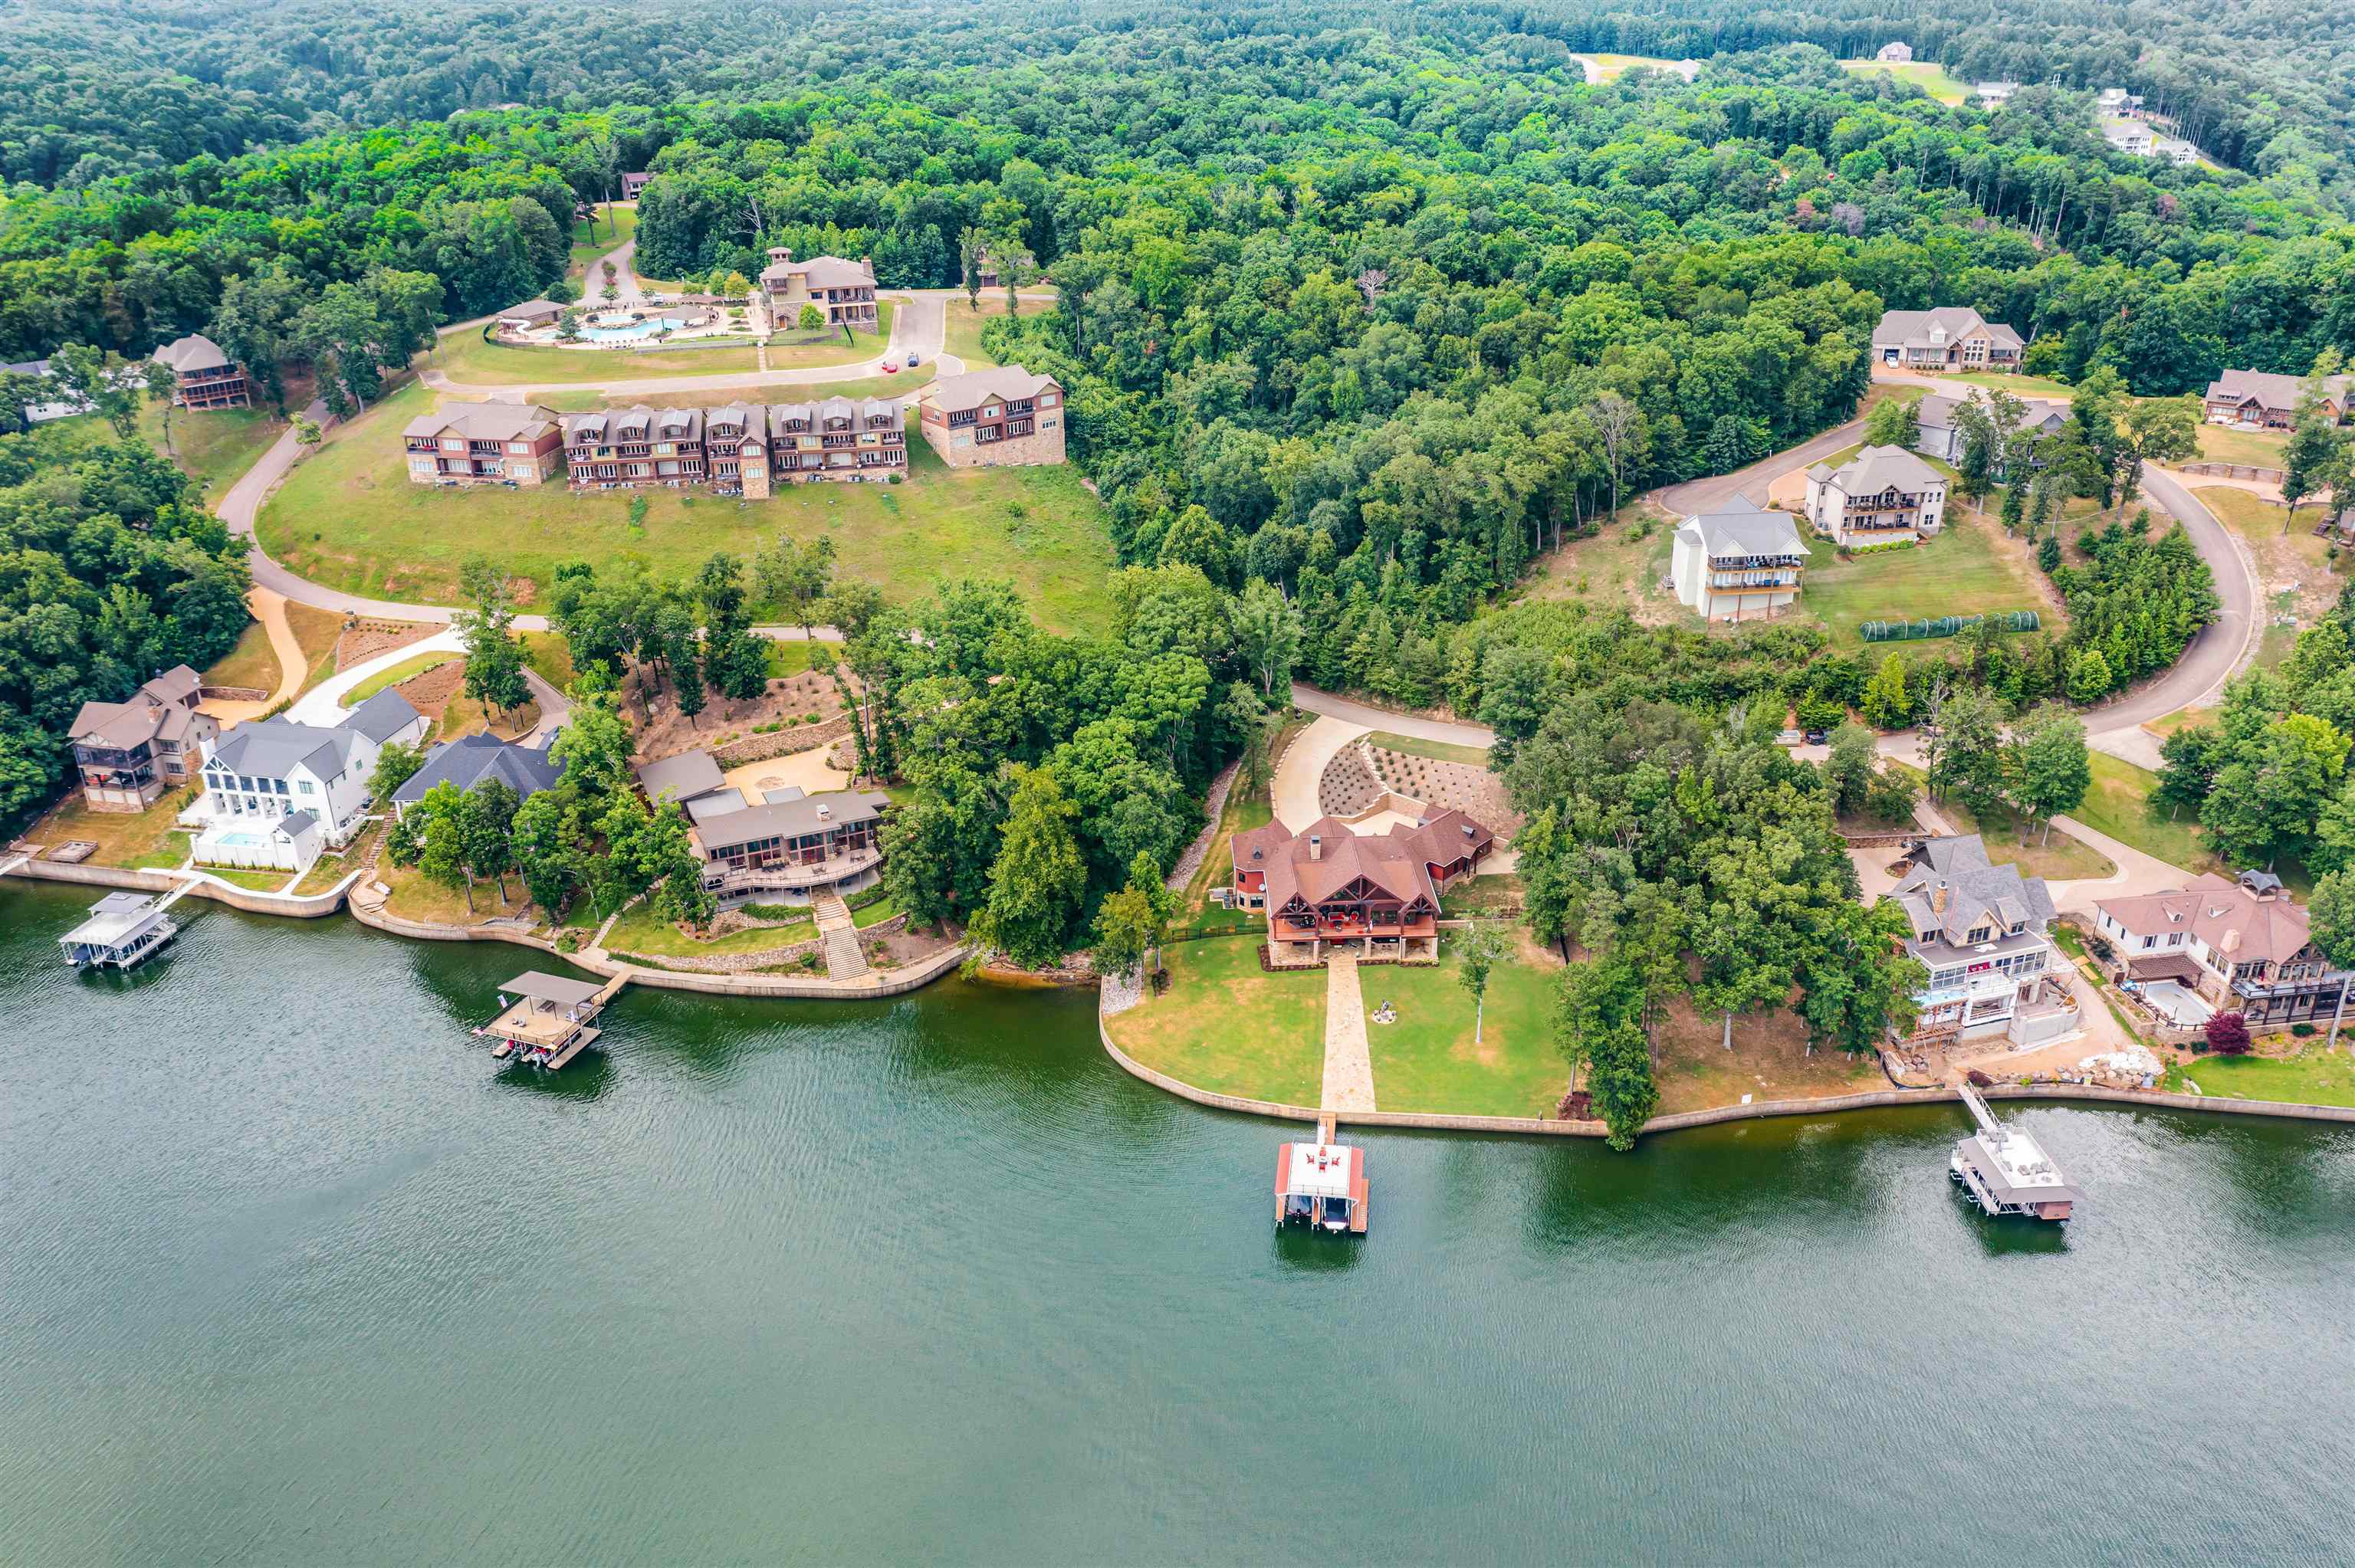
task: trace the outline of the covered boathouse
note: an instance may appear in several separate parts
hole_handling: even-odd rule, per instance
[[[134,893],[111,893],[91,906],[91,917],[59,938],[68,965],[77,969],[100,968],[132,969],[158,952],[176,936],[179,927],[165,913],[170,899],[158,900]]]
[[[501,985],[504,1011],[495,1022],[476,1033],[494,1037],[493,1057],[503,1060],[514,1054],[527,1065],[559,1069],[597,1039],[601,1032],[590,1024],[623,981],[618,978],[602,985],[527,970]]]
[[[1303,1224],[1337,1234],[1365,1234],[1368,1224],[1368,1182],[1362,1149],[1318,1141],[1281,1144],[1274,1190],[1276,1224]]]

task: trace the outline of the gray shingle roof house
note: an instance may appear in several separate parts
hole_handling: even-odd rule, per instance
[[[1770,615],[1796,600],[1808,550],[1792,517],[1783,512],[1768,510],[1738,495],[1717,511],[1689,516],[1675,535],[1670,574],[1679,601],[1709,620]]]
[[[658,804],[666,799],[685,803],[724,788],[723,773],[709,751],[696,749],[639,766],[634,771],[648,798]]]
[[[1933,394],[1923,397],[1917,407],[1919,432],[1914,450],[1950,463],[1959,463],[1965,444],[1964,435],[1955,419],[1955,410],[1968,404],[1986,400],[1982,389],[1972,387],[1965,397]],[[2071,405],[2065,401],[2025,399],[2021,428],[2044,438],[2059,433],[2072,416]]]
[[[447,780],[463,792],[494,778],[506,784],[521,800],[553,786],[562,775],[562,764],[551,755],[553,736],[538,747],[506,741],[487,734],[473,734],[442,743],[427,754],[422,767],[396,790],[391,800],[397,820],[437,785]]]
[[[380,747],[398,740],[412,744],[423,737],[426,724],[421,715],[397,691],[389,687],[375,694],[352,709],[341,725],[368,736]]]
[[[1913,934],[1906,948],[1930,971],[1925,988],[1917,993],[1921,1033],[1970,1039],[2013,1029],[2015,1020],[2050,1003],[2041,994],[2047,970],[2062,967],[2053,958],[2047,932],[2056,911],[2043,878],[2022,876],[2015,865],[1990,863],[1979,834],[1931,838],[1912,854],[1913,864],[1891,893],[1907,916]]]
[[[367,737],[346,726],[319,727],[279,717],[244,723],[230,731],[217,748],[210,761],[224,772],[260,778],[281,779],[301,766],[323,779],[345,772],[357,743]]]

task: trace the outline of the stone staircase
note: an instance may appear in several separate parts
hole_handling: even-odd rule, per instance
[[[850,912],[836,888],[825,887],[813,892],[812,909],[819,933],[829,976],[836,980],[850,980],[867,976],[871,971],[860,947],[858,933]]]

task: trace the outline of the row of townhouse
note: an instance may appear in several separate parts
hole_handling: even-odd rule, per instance
[[[530,486],[548,482],[562,466],[574,491],[649,487],[709,487],[722,494],[765,500],[778,484],[821,481],[874,482],[907,471],[907,409],[900,399],[837,397],[802,403],[737,402],[709,408],[635,407],[561,416],[538,405],[453,403],[414,419],[402,430],[409,477],[416,484]],[[954,467],[1056,464],[1066,461],[1062,388],[1052,377],[1009,366],[937,379],[920,393],[920,429],[944,462]]]

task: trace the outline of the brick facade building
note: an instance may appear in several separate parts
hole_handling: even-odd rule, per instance
[[[1050,376],[1031,374],[1018,365],[940,378],[920,392],[920,424],[927,443],[952,467],[1002,466],[1059,464],[1065,461],[1065,412],[1063,388]]]
[[[411,483],[441,485],[498,483],[536,486],[553,477],[562,452],[562,438],[556,414],[539,406],[489,403],[451,404],[411,420],[402,430],[407,469]]]

